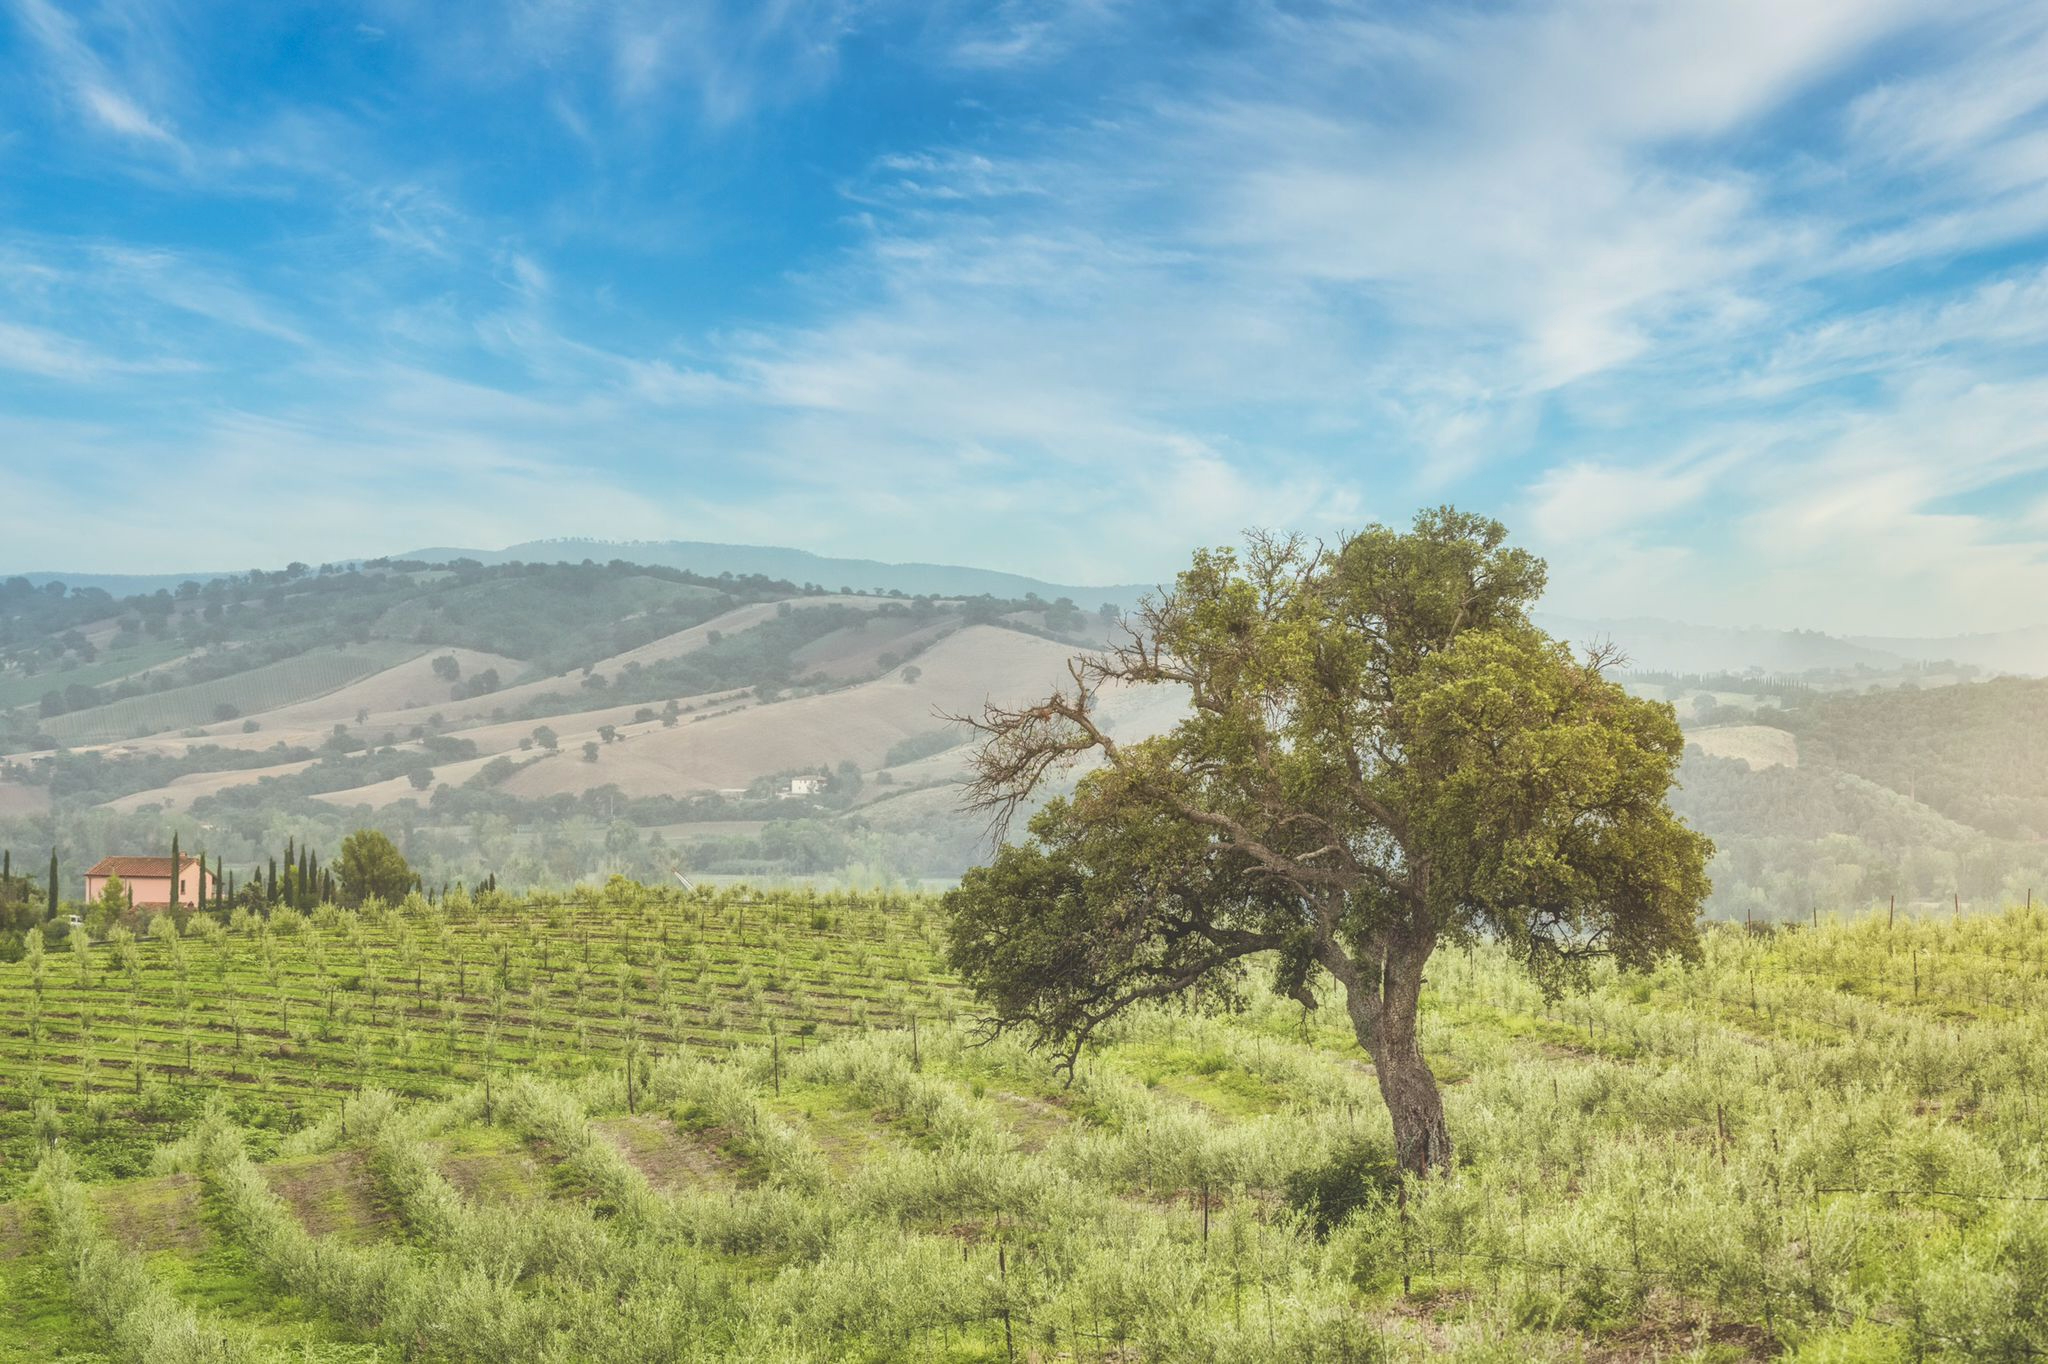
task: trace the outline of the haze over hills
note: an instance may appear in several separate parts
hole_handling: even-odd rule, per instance
[[[168,825],[233,860],[282,821],[316,838],[368,821],[390,826],[413,853],[444,874],[535,880],[623,868],[659,877],[675,864],[771,872],[840,870],[857,854],[887,874],[953,874],[968,863],[980,829],[941,801],[887,836],[872,834],[866,810],[951,783],[960,770],[959,733],[943,716],[1040,695],[1065,677],[1066,660],[1106,639],[1110,617],[1043,592],[1016,598],[840,594],[754,574],[728,577],[623,562],[528,564],[509,552],[503,564],[376,562],[347,570],[258,572],[121,600],[0,583],[0,755],[0,838],[83,847],[154,844]],[[711,855],[666,842],[716,845]]]
[[[1889,671],[1949,662],[1984,672],[2033,676],[2048,675],[2048,626],[2030,626],[1992,633],[1922,637],[1836,635],[1817,630],[1783,630],[1705,626],[1660,618],[1588,619],[1538,611],[1536,621],[1552,633],[1580,644],[1602,638],[1622,645],[1631,668],[1679,672],[1739,672],[1751,670],[1794,675],[1815,672]]]
[[[1024,575],[974,567],[925,563],[889,563],[864,559],[826,557],[795,548],[686,541],[614,541],[568,538],[525,542],[497,550],[434,548],[411,551],[396,558],[436,563],[467,557],[482,563],[626,560],[632,563],[667,566],[705,574],[759,575],[787,581],[860,591],[899,592],[912,595],[1023,597],[1035,595],[1049,601],[1065,597],[1088,610],[1108,601],[1126,609],[1155,588],[1155,584],[1075,585],[1048,582]]]
[[[204,583],[232,576],[242,571],[221,569],[155,574],[110,574],[81,571],[74,572],[43,570],[0,573],[0,580],[20,578],[39,588],[59,582],[73,592],[103,592],[115,599],[164,591],[174,591],[188,580]]]
[[[1656,618],[1597,619],[1537,611],[1536,622],[1552,634],[1580,645],[1609,640],[1622,648],[1631,669],[1682,672],[1741,672],[1753,669],[1767,672],[1796,674],[1818,669],[1897,668],[1912,662],[1952,657],[1940,640],[1917,641],[1927,652],[1893,650],[1816,631],[1703,626]]]
[[[2048,625],[2032,625],[1991,633],[1925,637],[1838,635],[1815,629],[1786,630],[1697,624],[1657,617],[1605,618],[1539,610],[1535,618],[1547,631],[1580,645],[1604,640],[1620,645],[1632,670],[1679,673],[1732,673],[1891,672],[1946,661],[1989,673],[2048,676]],[[1056,582],[975,566],[830,557],[791,547],[686,541],[612,541],[571,537],[523,542],[498,549],[431,547],[389,557],[394,561],[443,564],[465,559],[486,565],[624,562],[678,569],[714,578],[727,573],[860,592],[1013,599],[1070,600],[1086,612],[1107,603],[1128,610],[1156,588],[1153,584],[1088,585]],[[114,597],[175,591],[186,582],[208,583],[240,571],[196,571],[144,575],[36,571],[0,576],[24,578],[37,587],[60,581],[73,591],[100,590]]]
[[[1948,659],[1988,671],[2034,676],[2048,675],[2048,626],[2032,626],[2005,631],[1931,638],[1872,636],[1851,636],[1846,643],[1907,659]]]
[[[704,575],[762,576],[787,582],[871,592],[968,597],[1068,599],[1091,611],[1105,602],[1129,609],[1155,584],[1077,585],[1045,581],[1025,575],[969,566],[827,557],[795,548],[686,541],[612,541],[574,537],[524,542],[499,549],[433,547],[387,557],[403,562],[444,563],[467,558],[482,564],[609,562],[615,560],[681,569]],[[243,570],[214,570],[156,574],[112,574],[39,570],[0,574],[0,578],[21,577],[38,586],[61,581],[73,590],[101,590],[114,597],[174,590],[187,581],[206,583]]]
[[[152,846],[174,829],[232,860],[287,829],[330,843],[358,823],[386,827],[435,875],[529,882],[620,870],[660,877],[677,865],[712,874],[952,877],[985,853],[982,822],[958,808],[967,737],[944,717],[1034,697],[1064,681],[1066,660],[1111,636],[1103,605],[1134,601],[1141,588],[1078,588],[970,568],[844,560],[775,548],[568,540],[484,552],[447,549],[331,570],[258,571],[116,599],[0,581],[0,841],[23,847]],[[1631,687],[1671,704],[1696,737],[1682,774],[1681,808],[1720,842],[1716,910],[1773,913],[1819,879],[1845,895],[1987,895],[2031,870],[2048,825],[2048,792],[1995,736],[2048,714],[2048,682],[1970,680],[2039,663],[2048,630],[1948,639],[1885,640],[1542,614],[1539,623],[1572,642],[1615,641],[1629,654]],[[1185,700],[1164,690],[1105,697],[1105,716],[1128,739],[1172,725]],[[1881,762],[1877,735],[1911,735],[1911,763]]]

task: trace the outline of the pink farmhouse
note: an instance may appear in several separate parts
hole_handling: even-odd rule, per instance
[[[171,902],[172,861],[170,857],[108,856],[86,872],[86,899],[97,901],[109,877],[118,876],[136,906],[168,906]],[[200,902],[202,885],[209,900],[214,894],[214,878],[196,857],[180,857],[178,904],[193,908]]]

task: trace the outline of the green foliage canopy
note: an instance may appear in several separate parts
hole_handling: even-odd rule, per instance
[[[335,871],[348,898],[358,902],[373,896],[388,902],[400,900],[416,886],[417,878],[401,852],[383,832],[365,829],[356,831],[343,840]]]

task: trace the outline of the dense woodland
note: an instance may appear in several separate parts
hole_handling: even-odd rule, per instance
[[[1734,917],[1789,918],[1814,908],[1891,902],[1991,907],[2048,893],[2048,751],[2043,750],[2043,723],[2048,720],[2048,680],[2005,678],[1978,683],[1815,695],[1784,707],[1736,717],[1787,730],[1798,739],[1799,766],[1752,770],[1742,761],[1689,752],[1673,804],[1717,841],[1715,910]]]
[[[2048,836],[2048,685],[2033,679],[2002,678],[1965,686],[1891,690],[1852,696],[1823,696],[1787,710],[1778,723],[1798,736],[1803,762],[1864,777],[1965,825],[1997,837],[2036,842]]]

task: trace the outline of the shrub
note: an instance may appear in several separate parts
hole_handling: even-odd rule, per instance
[[[1319,1237],[1326,1237],[1355,1210],[1379,1207],[1399,1193],[1400,1175],[1391,1150],[1359,1136],[1340,1145],[1327,1161],[1295,1171],[1285,1179],[1283,1192],[1286,1205],[1305,1217]]]

